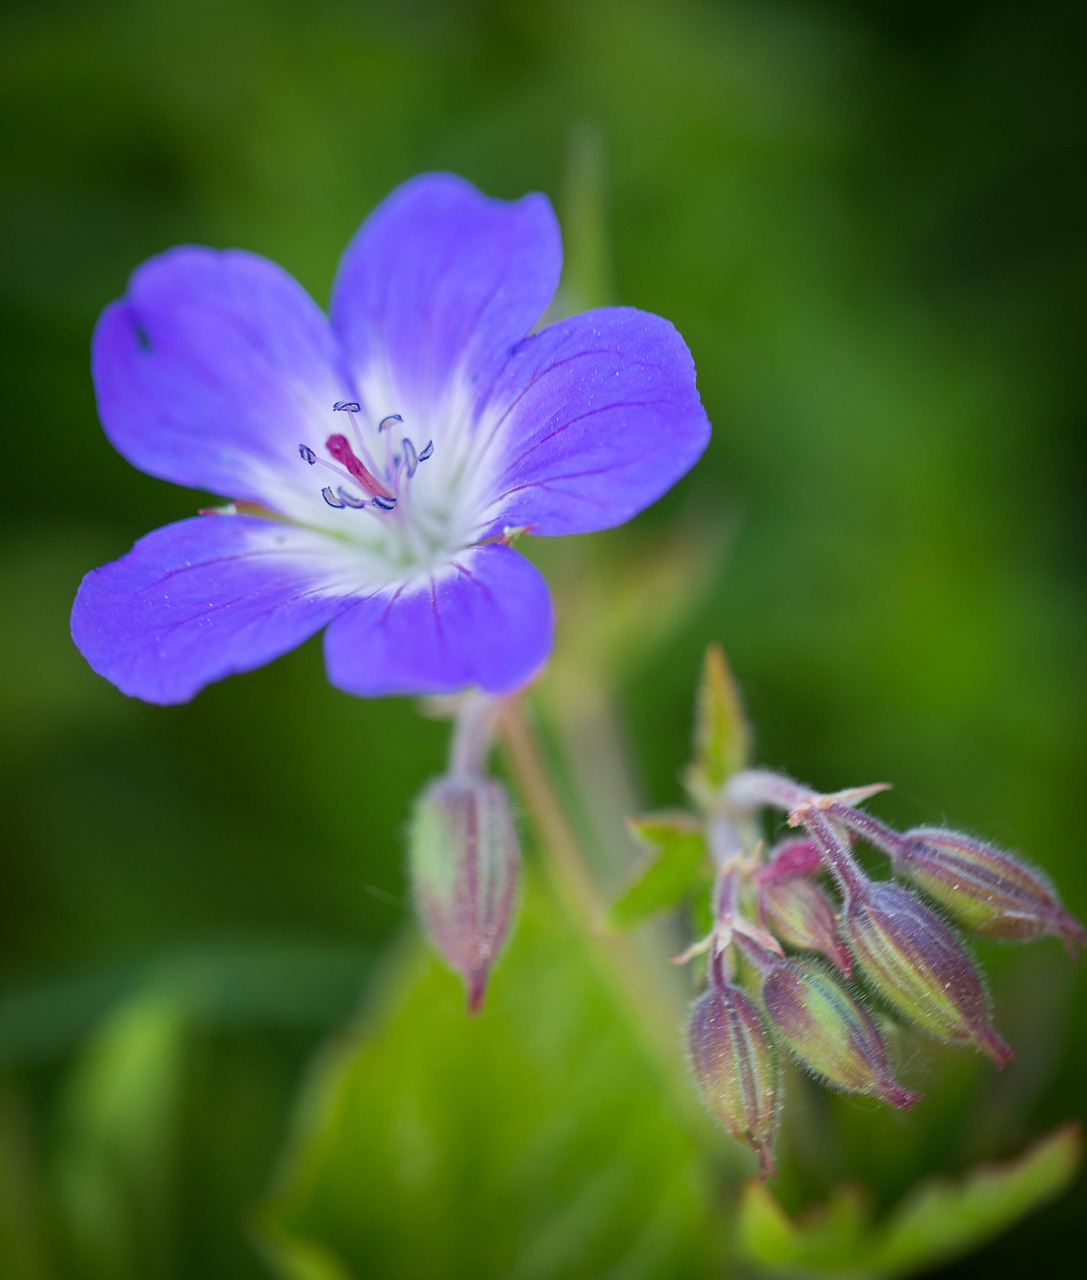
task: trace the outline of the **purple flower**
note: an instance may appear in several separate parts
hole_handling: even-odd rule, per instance
[[[562,261],[553,209],[540,194],[510,203],[489,199],[454,175],[422,175],[396,190],[364,223],[341,261],[328,318],[280,268],[251,253],[184,247],[159,255],[135,271],[126,296],[106,309],[94,334],[93,367],[100,416],[111,442],[134,464],[157,476],[224,496],[230,506],[158,529],[122,558],[86,576],[72,611],[72,637],[92,666],[126,693],[159,703],[185,702],[210,681],[263,664],[325,627],[328,676],[340,688],[359,695],[446,692],[473,685],[500,694],[526,683],[550,653],[553,623],[548,589],[538,571],[508,544],[514,529],[549,535],[594,531],[622,523],[662,495],[699,457],[710,435],[689,352],[669,322],[627,307],[595,310],[529,333],[554,295]]]

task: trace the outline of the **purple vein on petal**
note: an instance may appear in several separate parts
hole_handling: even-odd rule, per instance
[[[490,449],[502,426],[527,394],[540,380],[555,370],[567,364],[589,357],[608,355],[612,353],[610,347],[599,350],[581,350],[557,360],[537,371],[521,389],[500,415],[490,426],[487,438],[479,444],[480,453]],[[500,367],[486,398],[480,402],[486,405],[494,393],[494,388],[508,369],[508,364]],[[530,335],[517,344],[511,353],[511,360],[525,343],[531,342],[536,335]]]
[[[655,399],[646,401],[621,401],[596,407],[564,421],[546,435],[535,440],[515,459],[506,465],[504,474],[508,474],[517,467],[536,450],[569,428],[580,422],[603,413],[609,413],[625,408],[649,408],[668,405],[668,400]]]

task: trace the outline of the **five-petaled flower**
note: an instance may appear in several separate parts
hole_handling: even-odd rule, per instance
[[[325,655],[329,677],[341,689],[360,695],[446,692],[473,685],[500,694],[525,683],[547,658],[552,642],[551,598],[537,569],[509,545],[509,530],[524,527],[541,536],[585,532],[620,524],[658,498],[697,461],[710,435],[688,350],[669,322],[631,308],[601,308],[530,333],[554,294],[561,266],[560,235],[549,201],[536,194],[511,203],[490,199],[454,175],[421,175],[394,191],[361,227],[340,264],[328,317],[277,265],[247,252],[184,247],[159,255],[134,272],[126,297],[106,308],[94,335],[93,368],[101,420],[112,443],[134,464],[153,475],[228,497],[231,505],[163,527],[84,580],[72,611],[72,636],[92,666],[127,693],[161,704],[187,700],[210,681],[264,664],[326,626]]]

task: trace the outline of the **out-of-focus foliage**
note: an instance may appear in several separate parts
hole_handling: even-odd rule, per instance
[[[423,168],[452,168],[502,197],[543,189],[559,204],[576,269],[562,305],[613,299],[668,315],[691,344],[716,437],[698,470],[635,526],[593,538],[524,544],[557,584],[560,652],[539,697],[577,823],[612,891],[636,864],[623,817],[679,804],[693,692],[707,641],[724,644],[756,730],[755,758],[823,786],[847,777],[895,779],[886,816],[903,826],[948,822],[1024,852],[1053,875],[1071,911],[1085,915],[1087,875],[1072,822],[1085,762],[1082,297],[1086,267],[1082,63],[1071,3],[895,5],[882,0],[543,0],[526,6],[483,0],[26,0],[7,5],[0,48],[0,309],[9,469],[0,574],[0,832],[5,853],[0,934],[0,1274],[20,1280],[247,1280],[268,1273],[247,1226],[266,1194],[307,1062],[363,998],[386,1010],[378,1043],[391,1073],[395,1018],[380,956],[410,924],[400,840],[413,795],[442,765],[445,729],[396,699],[361,704],[326,687],[317,644],[169,711],[131,703],[88,671],[67,638],[67,613],[79,575],[203,500],[137,473],[111,451],[95,421],[87,351],[93,320],[144,256],[181,242],[238,245],[270,255],[326,300],[337,254],[365,212],[398,182]],[[790,1217],[852,1178],[885,1210],[923,1176],[1011,1156],[1083,1106],[1087,990],[1053,942],[1029,950],[983,947],[1003,1032],[1020,1054],[1006,1073],[904,1036],[897,1057],[925,1099],[906,1118],[819,1092],[793,1073],[777,1195]],[[578,1113],[606,1145],[607,1090],[575,1110],[536,1077],[517,1114],[512,1081],[487,1142],[527,1160],[526,1132],[573,1161]],[[953,1270],[1007,1276],[1078,1246],[1086,1197],[1083,1185]],[[560,947],[533,987],[540,1051],[558,1055],[584,1012]],[[712,1236],[689,1239],[723,1149],[712,1138],[659,1257],[700,1259]],[[551,1200],[526,1198],[510,1230],[559,1256],[577,1228]],[[502,1027],[464,1023],[449,979],[450,1054],[466,1078],[473,1034],[498,1054]],[[622,1165],[632,1207],[653,1202],[654,1159]],[[440,1202],[483,1224],[489,1209],[458,1182]],[[451,1126],[471,1115],[471,1079],[443,1093]],[[422,1063],[409,1063],[399,1099],[434,1097]],[[689,1118],[673,1133],[646,1121],[665,1151],[693,1150]],[[420,1237],[439,1206],[416,1187]],[[398,990],[421,1002],[436,976]],[[664,964],[667,936],[645,948]],[[674,1082],[684,1081],[678,1025]]]
[[[871,1208],[855,1186],[840,1189],[829,1203],[807,1213],[803,1222],[790,1221],[764,1185],[751,1183],[744,1189],[739,1228],[745,1254],[772,1274],[823,1276],[903,1276],[915,1274],[967,1251],[1005,1229],[1011,1221],[1064,1190],[1081,1160],[1081,1138],[1078,1128],[1065,1127],[1008,1164],[977,1169],[955,1184],[936,1177],[921,1183],[883,1222],[871,1223]]]
[[[519,927],[476,1022],[464,1019],[457,985],[433,962],[413,955],[390,967],[366,1031],[331,1045],[306,1094],[302,1123],[278,1191],[265,1213],[266,1234],[288,1275],[324,1280],[346,1276],[460,1277],[691,1276],[714,1274],[725,1250],[725,1225],[681,1075],[664,1070],[648,1048],[635,1010],[616,1005],[593,942],[572,928],[537,885],[530,885]]]
[[[693,759],[687,773],[687,784],[693,791],[700,790],[710,793],[719,788],[734,773],[751,763],[752,736],[734,676],[719,645],[712,645],[707,649],[695,701],[695,727]]]
[[[693,816],[682,810],[649,815],[631,820],[629,827],[636,841],[648,850],[621,893],[608,909],[607,922],[613,928],[628,928],[660,910],[679,905],[696,887],[707,890],[711,875],[705,839],[700,825]]]

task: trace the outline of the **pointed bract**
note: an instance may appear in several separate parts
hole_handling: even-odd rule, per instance
[[[733,774],[746,767],[751,751],[751,730],[737,685],[721,646],[714,644],[707,648],[696,698],[694,758],[688,770],[687,781],[691,792],[704,801]]]

